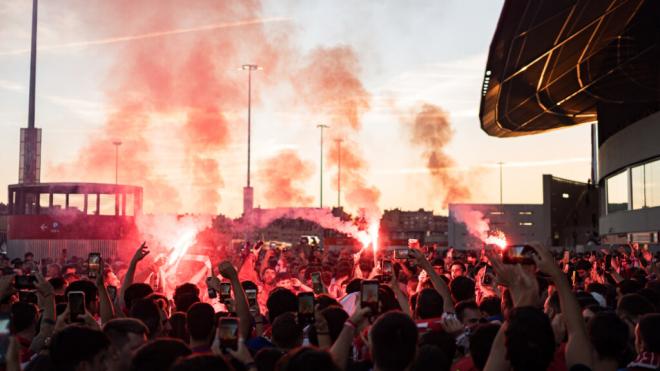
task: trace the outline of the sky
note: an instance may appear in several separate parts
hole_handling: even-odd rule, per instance
[[[369,108],[360,115],[361,128],[349,133],[367,164],[362,171],[366,182],[380,191],[379,208],[432,209],[441,214],[447,211],[437,195],[443,192],[428,174],[424,149],[411,142],[407,118],[422,103],[440,106],[448,115],[454,137],[442,152],[453,159],[452,173],[471,190],[471,202],[499,203],[499,162],[503,162],[503,202],[508,203],[542,203],[542,173],[585,182],[590,172],[589,126],[581,126],[538,135],[504,139],[487,136],[481,129],[478,116],[481,86],[488,49],[503,2],[496,0],[327,1],[319,0],[263,0],[258,20],[271,35],[287,34],[287,43],[281,47],[294,49],[301,57],[320,48],[347,47],[353,51],[360,65],[354,70],[370,97]],[[116,83],[119,66],[131,63],[124,51],[134,43],[167,42],[168,38],[193,38],[202,34],[210,37],[252,26],[240,24],[246,19],[214,19],[214,11],[187,9],[204,3],[169,0],[185,19],[167,32],[136,40],[130,16],[124,27],[104,27],[102,0],[89,1],[83,8],[80,0],[41,1],[39,17],[36,116],[36,126],[42,128],[42,181],[114,181],[114,171],[92,172],[78,166],[90,143],[96,143],[116,107],[107,87]],[[304,201],[317,206],[319,199],[319,132],[315,125],[327,121],[323,114],[303,105],[287,105],[281,96],[289,94],[284,83],[278,83],[282,69],[269,68],[270,60],[244,61],[265,66],[253,76],[253,177],[269,158],[283,150],[293,150],[312,170],[298,181],[298,191],[308,196]],[[0,202],[7,201],[6,185],[18,182],[19,129],[27,124],[31,0],[5,0],[0,3],[0,189]],[[222,179],[216,186],[219,199],[211,209],[230,216],[240,216],[246,169],[245,109],[226,113],[231,139],[215,152]],[[163,158],[153,160],[153,171],[176,188],[181,198],[192,198],[197,188],[177,150],[156,152]],[[147,133],[152,146],[166,148],[181,137],[180,116],[174,113],[152,119],[171,125],[171,130],[155,129]],[[336,205],[335,173],[329,170],[324,179],[324,205]],[[255,205],[276,206],[266,198],[261,180],[254,178]],[[232,81],[245,82],[243,71],[222,71]],[[133,184],[132,179],[122,178],[122,162],[134,160],[120,156],[120,183]],[[180,212],[198,212],[194,203],[183,202]],[[139,33],[164,31],[147,26]],[[204,13],[205,17],[190,17],[193,11]],[[152,0],[135,0],[135,3],[157,3]],[[333,125],[326,131],[331,141]],[[250,59],[249,45],[243,55]],[[76,169],[64,173],[62,166]],[[208,28],[209,23],[226,25]],[[240,39],[240,31],[231,36]]]

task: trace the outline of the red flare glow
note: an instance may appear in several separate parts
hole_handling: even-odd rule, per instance
[[[506,236],[502,231],[494,231],[488,236],[484,242],[487,244],[495,245],[499,247],[501,250],[505,249],[507,245],[507,241]]]

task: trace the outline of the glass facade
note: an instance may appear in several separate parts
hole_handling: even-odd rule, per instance
[[[628,199],[630,196],[630,209],[635,210],[652,207],[660,207],[660,159],[658,159],[647,163],[630,168],[630,172],[626,170],[611,177],[606,180],[607,190],[607,212],[610,213],[629,209],[628,204]],[[628,180],[628,173],[631,176]]]
[[[611,213],[619,211],[624,211],[628,209],[628,171],[626,170],[607,179],[607,212]]]

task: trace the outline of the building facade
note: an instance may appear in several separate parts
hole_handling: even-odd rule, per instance
[[[481,92],[480,119],[482,129],[490,135],[500,137],[531,135],[581,124],[592,124],[592,182],[600,191],[598,206],[598,233],[602,244],[635,242],[657,244],[660,225],[660,86],[660,2],[649,0],[543,0],[533,1],[505,0],[491,44]],[[588,226],[588,214],[572,215],[573,223],[554,218],[550,222],[558,233],[552,235],[553,243],[564,243],[583,238],[596,223],[594,219]],[[566,229],[569,224],[581,224],[587,228],[579,230]],[[576,203],[591,202],[594,192],[589,190],[589,197]],[[587,209],[595,209],[591,203]],[[566,200],[568,208],[572,201]]]
[[[590,184],[563,179],[546,174],[543,177],[543,204],[449,204],[448,245],[458,249],[468,249],[481,248],[484,242],[472,232],[465,223],[475,225],[482,220],[489,226],[491,232],[500,231],[506,235],[508,244],[520,244],[536,242],[553,247],[567,247],[572,248],[583,245],[598,244],[598,219],[599,211],[598,190]]]
[[[381,221],[381,234],[388,242],[393,243],[396,241],[405,241],[409,239],[416,239],[423,244],[436,244],[439,246],[447,246],[448,242],[448,217],[439,215],[434,215],[432,211],[428,211],[421,209],[414,211],[403,211],[398,209],[384,211]]]

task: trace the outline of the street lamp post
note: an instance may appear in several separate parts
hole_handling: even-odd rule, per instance
[[[499,168],[499,181],[500,185],[499,189],[500,193],[500,211],[503,212],[503,174],[502,170],[503,162],[498,162]]]
[[[115,183],[117,186],[118,182],[118,153],[119,147],[122,143],[121,141],[117,140],[113,141],[113,143],[115,147]]]
[[[323,133],[324,129],[329,128],[329,125],[320,124],[316,127],[320,129],[320,208],[323,208],[323,138]]]
[[[248,146],[247,155],[247,187],[250,187],[251,183],[250,181],[251,167],[250,169],[251,163],[251,77],[252,71],[261,70],[262,68],[255,64],[244,64],[241,68],[248,71],[248,131],[247,142]]]
[[[337,206],[339,210],[341,207],[341,147],[342,139],[335,139],[335,141],[337,145],[338,166],[337,185],[338,189],[337,198]]]

